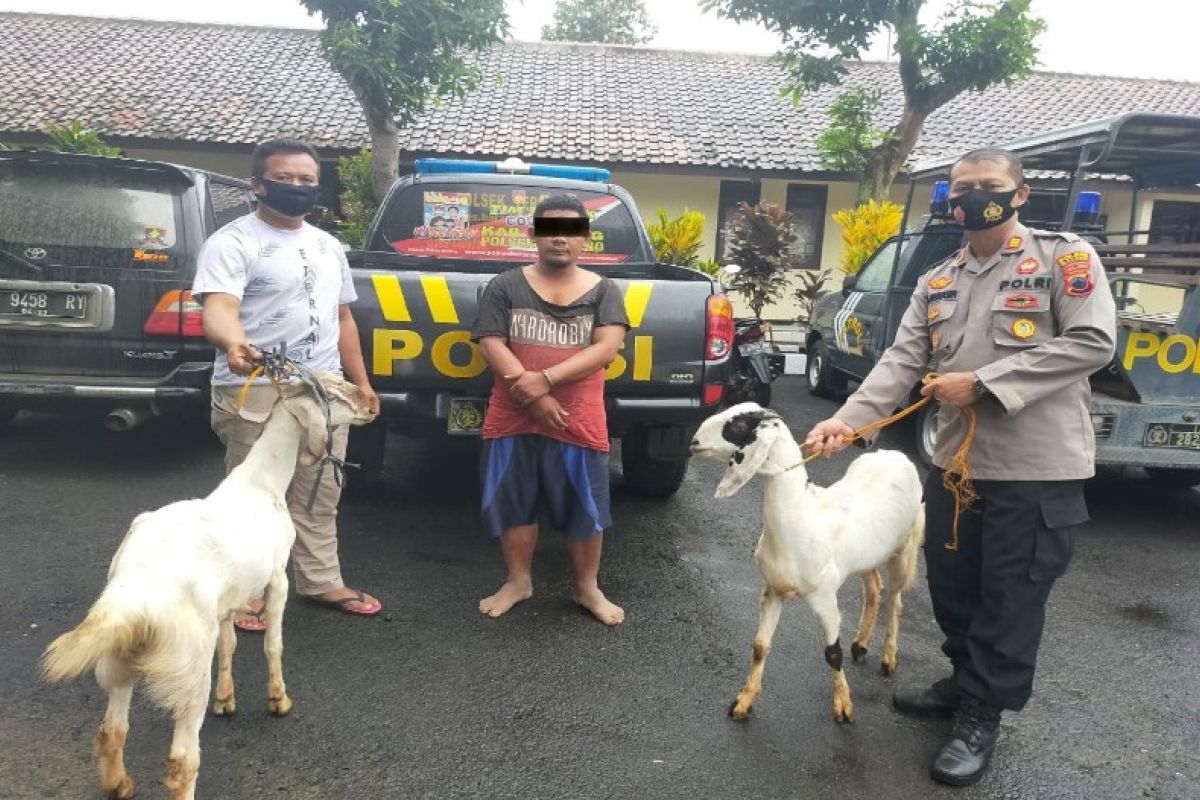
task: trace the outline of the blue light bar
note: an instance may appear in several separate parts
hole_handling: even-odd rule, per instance
[[[414,165],[417,174],[461,174],[465,173],[510,174],[520,174],[595,182],[608,182],[610,175],[609,170],[599,168],[536,164],[527,164],[517,159],[511,159],[501,162],[458,159],[424,158],[415,160]]]
[[[1099,192],[1087,191],[1083,191],[1078,194],[1076,209],[1076,213],[1081,214],[1099,214],[1101,203],[1101,195]]]
[[[479,161],[461,159],[419,158],[413,163],[417,174],[487,173],[494,173],[498,172],[496,162]]]
[[[931,203],[946,203],[949,192],[949,181],[937,181],[932,185]]]

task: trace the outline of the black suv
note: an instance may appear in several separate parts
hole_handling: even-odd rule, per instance
[[[33,151],[0,152],[0,425],[21,409],[66,409],[82,406],[106,415],[106,425],[115,430],[127,429],[176,403],[206,403],[213,350],[204,339],[199,306],[189,296],[197,254],[204,240],[221,226],[253,210],[254,197],[245,181],[196,169],[157,162]]]

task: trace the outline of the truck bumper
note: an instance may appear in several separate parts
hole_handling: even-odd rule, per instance
[[[718,405],[704,406],[699,398],[676,397],[660,398],[610,398],[605,399],[610,435],[616,439],[636,425],[688,428],[698,427],[704,419],[718,409]],[[394,429],[414,435],[446,435],[451,399],[460,395],[442,392],[412,391],[380,393],[381,417]]]
[[[151,402],[162,404],[201,402],[208,396],[212,363],[189,363],[180,365],[165,377],[157,379],[104,378],[73,375],[0,375],[0,404],[7,407],[33,409],[60,408],[90,404],[102,405],[114,403]]]
[[[1155,403],[1151,404],[1132,403],[1094,394],[1091,411],[1097,446],[1096,460],[1098,464],[1116,466],[1140,466],[1200,469],[1200,450],[1155,446],[1151,430],[1157,426],[1168,425],[1193,425],[1200,421],[1200,407],[1193,405]]]

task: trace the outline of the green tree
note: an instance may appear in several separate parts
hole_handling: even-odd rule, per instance
[[[542,38],[547,41],[567,41],[633,45],[648,42],[654,35],[657,29],[650,23],[643,0],[558,0],[552,24],[543,27]]]
[[[899,119],[881,142],[864,146],[860,197],[884,200],[896,175],[911,154],[927,116],[966,91],[982,91],[996,84],[1010,85],[1030,73],[1036,62],[1035,38],[1044,28],[1044,22],[1030,14],[1030,0],[957,0],[933,25],[921,24],[917,19],[925,0],[700,0],[701,7],[733,20],[757,22],[783,37],[784,46],[777,59],[791,77],[785,91],[798,103],[805,92],[840,83],[848,73],[844,60],[858,58],[880,31],[893,31],[905,103]]]
[[[344,156],[338,160],[338,173],[343,189],[340,199],[343,218],[339,228],[339,237],[352,247],[361,248],[365,246],[366,232],[373,219],[377,206],[371,180],[371,151],[365,149],[352,156]]]
[[[47,123],[45,130],[50,140],[49,149],[58,152],[114,157],[123,156],[123,150],[106,144],[95,131],[84,127],[82,123],[77,120],[60,126],[53,123]]]
[[[414,122],[430,103],[442,98],[461,97],[479,85],[480,70],[464,61],[464,53],[483,50],[508,34],[508,21],[502,0],[300,0],[305,9],[321,15],[325,26],[320,38],[328,60],[346,80],[364,111],[371,138],[371,182],[376,199],[380,201],[398,173],[400,130]]]
[[[815,145],[821,157],[822,167],[832,171],[864,175],[868,166],[870,153],[891,140],[894,133],[877,125],[875,120],[884,100],[882,90],[862,87],[850,87],[835,99],[828,112],[830,125],[816,140]],[[860,180],[857,199],[860,204],[871,198],[868,184]]]

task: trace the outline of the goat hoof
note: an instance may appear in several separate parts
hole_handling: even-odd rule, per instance
[[[127,774],[118,784],[115,788],[105,790],[103,795],[106,800],[127,800],[135,796],[136,790],[136,783]]]
[[[267,704],[268,710],[272,715],[279,716],[285,716],[289,714],[293,707],[293,703],[289,697],[285,695],[280,698],[269,698]]]
[[[861,663],[865,658],[869,649],[855,642],[856,643],[852,643],[851,651],[852,659],[855,663]]]
[[[748,719],[753,709],[753,706],[743,706],[739,700],[735,700],[731,705],[728,712],[729,716],[736,721],[744,721]]]
[[[236,711],[236,698],[232,695],[226,698],[215,698],[212,705],[212,713],[216,716],[228,716],[233,715]]]

